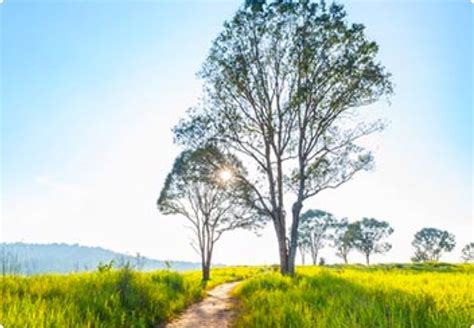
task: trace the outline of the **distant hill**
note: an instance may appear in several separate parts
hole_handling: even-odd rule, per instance
[[[115,266],[122,266],[127,263],[137,269],[146,271],[167,268],[165,261],[156,260],[144,257],[132,256],[119,253],[99,247],[95,247],[81,246],[77,244],[71,245],[62,243],[44,244],[14,243],[0,243],[0,273],[4,272],[21,274],[56,273],[65,273],[96,270],[99,263],[109,263],[113,260]],[[176,261],[169,261],[172,270],[181,271],[196,269],[201,268],[199,263]]]

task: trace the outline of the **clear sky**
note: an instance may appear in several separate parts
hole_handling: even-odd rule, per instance
[[[26,1],[6,0],[0,6],[1,32],[1,210],[0,241],[63,242],[105,247],[118,251],[141,254],[160,259],[199,260],[187,241],[189,234],[181,217],[165,217],[156,210],[156,199],[179,148],[173,144],[171,129],[200,95],[200,82],[195,76],[223,22],[231,18],[241,1],[106,2]],[[351,21],[366,24],[368,36],[380,44],[380,59],[394,75],[395,91],[391,106],[376,106],[391,123],[388,129],[369,141],[375,148],[376,168],[338,189],[324,193],[307,203],[304,208],[319,208],[353,220],[366,216],[390,221],[396,232],[390,237],[394,250],[374,261],[408,261],[412,254],[411,241],[416,230],[428,226],[449,230],[456,235],[458,246],[444,260],[457,261],[463,245],[474,240],[472,184],[473,34],[474,5],[467,0],[445,1],[344,1]],[[216,247],[215,261],[230,264],[275,263],[278,258],[274,233],[270,224],[260,237],[239,230],[224,236]],[[331,262],[336,261],[330,248],[321,254]],[[349,260],[362,261],[362,257],[352,254]]]

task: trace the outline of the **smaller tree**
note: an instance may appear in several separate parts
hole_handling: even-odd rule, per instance
[[[319,265],[322,266],[326,265],[326,261],[324,257],[320,257],[319,261]]]
[[[390,226],[388,222],[384,221],[379,221],[373,218],[363,218],[362,220],[354,223],[355,230],[354,247],[365,255],[367,265],[370,265],[370,255],[378,253],[381,254],[388,252],[392,246],[389,242],[381,242],[395,231]]]
[[[434,261],[438,261],[441,256],[443,252],[449,252],[453,250],[456,244],[455,241],[455,236],[447,231],[443,231],[435,228],[424,228],[415,234],[414,239],[412,245],[415,249],[415,255],[411,260],[415,262]]]
[[[348,222],[347,218],[345,218],[335,224],[335,230],[331,238],[336,249],[336,256],[342,258],[345,264],[348,264],[348,254],[354,247],[355,231],[355,227],[353,223]]]
[[[474,262],[474,242],[471,242],[463,247],[462,252],[461,258],[464,262],[468,263],[470,262]]]
[[[336,221],[333,215],[327,212],[320,210],[308,210],[301,216],[300,221],[298,237],[299,239],[299,247],[301,252],[309,252],[311,256],[313,265],[317,265],[318,254],[320,250],[326,246],[327,241],[331,239],[330,229],[334,227]]]
[[[175,161],[172,170],[167,177],[159,198],[157,202],[158,208],[165,215],[182,215],[191,223],[190,227],[194,234],[191,245],[201,257],[203,280],[208,280],[210,276],[210,269],[212,256],[215,244],[224,232],[238,228],[258,228],[258,216],[246,202],[251,191],[234,176],[245,176],[246,172],[240,162],[233,156],[224,154],[218,149],[212,146],[208,146],[200,149],[183,151]]]

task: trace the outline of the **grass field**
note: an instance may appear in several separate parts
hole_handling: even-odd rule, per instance
[[[299,267],[296,278],[283,277],[268,267],[214,268],[211,281],[204,287],[200,281],[200,272],[177,273],[168,271],[144,273],[124,269],[99,272],[70,274],[66,275],[10,276],[1,277],[0,298],[1,307],[0,321],[6,328],[77,327],[153,327],[170,320],[190,304],[202,298],[205,290],[221,283],[243,279],[247,279],[233,293],[240,299],[236,327],[289,328],[319,327],[340,328],[415,328],[434,327],[453,328],[470,327],[474,320],[474,265],[423,264],[368,266]]]
[[[379,266],[367,268],[354,266],[326,268],[309,267],[299,268],[297,278],[289,278],[273,273],[263,275],[249,279],[235,291],[241,302],[240,314],[236,327],[269,327],[302,328],[306,327],[355,328],[399,328],[450,327],[454,328],[469,327],[474,323],[474,265],[417,265],[401,265]]]
[[[41,275],[29,277],[13,276],[0,277],[0,301],[1,305],[0,324],[7,328],[76,327],[153,327],[170,319],[191,303],[203,298],[205,290],[221,283],[247,278],[258,273],[259,268],[236,268],[214,269],[209,283],[204,287],[200,281],[200,272],[178,273],[166,271],[143,273],[124,269],[111,271],[62,275]]]

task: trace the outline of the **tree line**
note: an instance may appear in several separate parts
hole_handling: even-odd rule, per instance
[[[389,251],[393,246],[385,240],[395,231],[387,222],[378,220],[374,218],[366,218],[350,223],[346,217],[338,221],[331,213],[320,210],[308,210],[302,215],[298,243],[300,253],[302,257],[302,263],[305,264],[305,255],[310,254],[313,266],[318,264],[318,257],[320,250],[328,246],[334,248],[336,256],[340,257],[345,264],[349,263],[348,256],[351,251],[356,250],[365,256],[366,264],[370,265],[370,257],[374,254],[383,254]],[[452,251],[456,245],[455,236],[447,231],[434,228],[423,228],[414,235],[412,245],[415,251],[411,261],[416,262],[438,261],[443,253]],[[470,262],[474,260],[474,243],[469,243],[461,250],[461,261]]]

